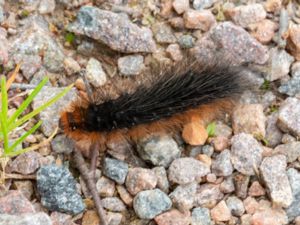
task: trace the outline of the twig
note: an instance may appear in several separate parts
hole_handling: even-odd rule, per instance
[[[7,174],[6,172],[5,177],[7,179],[23,179],[30,180],[34,180],[36,179],[36,175],[30,175],[14,174]]]
[[[90,174],[87,166],[84,160],[81,152],[79,148],[78,150],[78,147],[75,147],[74,153],[73,157],[77,167],[79,170],[83,178],[86,183],[87,187],[92,195],[100,220],[100,224],[103,225],[107,225],[107,223],[105,219],[105,214],[101,201],[100,197],[96,190],[96,185],[94,179],[94,177]]]
[[[93,150],[92,148],[91,155],[91,162],[90,169],[92,173],[93,178],[95,178],[95,176],[97,160],[99,156],[99,151],[97,143],[96,145],[92,146]]]

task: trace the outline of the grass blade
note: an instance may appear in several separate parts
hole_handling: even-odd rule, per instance
[[[6,81],[5,77],[3,76],[1,76],[1,97],[2,95],[1,101],[2,103],[0,117],[1,129],[3,133],[4,149],[4,153],[6,153],[8,149],[9,145],[8,140],[8,135],[7,118],[8,105],[7,98]]]
[[[8,126],[9,126],[13,123],[14,123],[16,119],[17,119],[33,100],[34,98],[40,91],[43,87],[48,81],[49,80],[46,76],[37,86],[26,99],[26,100],[22,102],[22,103],[15,112],[9,119],[8,122]]]
[[[14,149],[26,139],[24,138],[26,138],[31,134],[34,132],[41,126],[42,122],[40,121],[36,124],[29,130],[17,140],[14,144],[10,146],[8,152],[14,152]]]

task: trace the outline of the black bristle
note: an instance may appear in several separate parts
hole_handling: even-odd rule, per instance
[[[173,115],[192,109],[204,104],[208,104],[220,99],[229,98],[241,94],[244,89],[243,77],[243,72],[244,68],[240,67],[236,67],[215,65],[203,69],[199,71],[199,69],[193,69],[187,70],[181,74],[173,74],[169,73],[159,78],[149,87],[141,86],[133,93],[129,95],[125,94],[114,100],[107,101],[101,104],[90,104],[85,115],[83,129],[89,131],[111,131],[116,129],[129,128],[140,124],[144,124],[163,119],[168,118]]]

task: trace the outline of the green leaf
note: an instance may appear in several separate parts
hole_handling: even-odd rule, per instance
[[[18,120],[9,127],[10,129],[14,129],[19,126],[21,125],[38,114],[46,108],[53,104],[54,103],[60,98],[64,96],[73,86],[73,84],[67,87],[62,91],[51,99],[44,104],[33,111],[27,114]]]
[[[33,101],[34,97],[38,94],[43,87],[48,81],[49,80],[46,76],[37,86],[26,99],[26,100],[22,102],[22,103],[15,112],[9,119],[8,122],[8,126],[9,126],[13,123],[14,123],[17,118],[25,111],[29,104]]]
[[[213,122],[209,124],[208,125],[206,129],[207,132],[209,137],[211,137],[215,136],[216,123],[214,122]]]
[[[75,41],[75,37],[76,37],[74,33],[70,33],[70,32],[66,34],[65,37],[65,41],[69,43],[70,44],[71,44]]]
[[[10,146],[8,152],[14,152],[14,149],[26,139],[29,135],[33,133],[41,126],[42,122],[40,121],[34,126],[18,139],[15,143]]]

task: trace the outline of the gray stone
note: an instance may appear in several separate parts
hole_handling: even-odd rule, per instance
[[[200,182],[202,177],[206,175],[210,172],[210,168],[205,164],[193,158],[185,157],[187,158],[182,158],[176,159],[172,162],[168,170],[168,177],[171,182],[181,184],[186,184],[195,181]]]
[[[34,207],[28,199],[19,191],[13,190],[11,190],[7,192],[9,193],[4,194],[4,196],[0,197],[0,215],[7,214],[12,214],[19,215],[25,213],[34,213],[35,211]]]
[[[189,0],[174,0],[173,3],[173,7],[175,11],[179,14],[181,14],[187,10],[189,9]]]
[[[215,0],[193,0],[193,5],[194,9],[199,10],[209,8],[217,1]]]
[[[213,161],[212,166],[212,172],[218,176],[228,176],[232,174],[233,170],[232,163],[231,165],[231,160],[230,151],[227,149],[223,151],[216,157],[217,158]]]
[[[268,146],[272,147],[276,147],[279,143],[280,145],[283,135],[283,134],[279,128],[277,126],[278,112],[274,112],[276,113],[273,113],[267,117],[266,126],[266,133],[265,138],[268,142]]]
[[[294,141],[296,142],[291,142],[286,144],[278,145],[274,150],[274,154],[275,152],[277,153],[285,155],[287,158],[287,162],[291,163],[292,162],[296,161],[300,155],[300,142],[298,142]]]
[[[55,211],[63,212],[71,214],[77,214],[81,212],[86,208],[81,197],[77,192],[75,180],[67,169],[63,167],[59,167],[55,165],[41,167],[37,173],[37,187],[38,191],[41,196],[41,202],[44,207],[50,210]]]
[[[100,196],[108,197],[112,197],[113,196],[116,189],[115,184],[113,181],[103,176],[97,181],[96,186],[96,188]]]
[[[111,179],[115,181],[119,184],[123,184],[125,181],[128,171],[128,164],[122,161],[110,158],[105,158],[104,162],[103,173],[105,175]]]
[[[130,56],[125,56],[118,59],[118,68],[121,74],[126,75],[137,75],[141,73],[144,68],[144,64],[143,62],[144,60],[142,55],[128,55]]]
[[[300,174],[296,169],[292,168],[289,168],[287,172],[287,176],[288,176],[292,191],[293,195],[293,199],[294,198],[292,203],[286,210],[289,222],[292,222],[296,217],[300,216]]]
[[[152,28],[155,38],[158,43],[166,44],[167,43],[174,43],[176,42],[176,38],[174,35],[174,33],[169,25],[163,22],[161,22],[153,25]]]
[[[202,148],[202,150],[203,154],[204,154],[210,157],[212,156],[214,152],[214,148],[210,145],[204,145]]]
[[[174,191],[169,194],[169,196],[171,199],[173,203],[180,211],[185,212],[189,211],[193,206],[194,204],[194,200],[197,190],[198,184],[195,182],[193,182],[188,184],[182,185],[177,186]]]
[[[85,75],[87,79],[94,87],[98,88],[105,84],[107,80],[106,74],[105,73],[99,61],[93,58],[90,58],[88,62],[86,67],[86,71]]]
[[[181,35],[178,39],[178,44],[179,44],[181,48],[186,49],[192,48],[195,44],[195,38],[190,35],[186,34],[187,35]]]
[[[223,22],[220,23],[209,31],[208,34],[198,41],[195,47],[192,49],[192,53],[201,61],[205,62],[209,62],[217,57],[216,56],[228,58],[235,63],[242,63],[246,62],[251,63],[263,64],[267,61],[269,57],[268,53],[268,49],[251,36],[249,33],[239,26],[234,25],[232,22]]]
[[[223,199],[224,195],[220,190],[220,189],[219,185],[209,184],[204,184],[199,186],[201,187],[197,189],[197,191],[194,202],[194,206],[199,207],[206,207],[210,208],[214,206],[222,199]]]
[[[150,190],[139,192],[135,197],[133,203],[133,207],[135,211],[135,212],[138,216],[139,217],[143,219],[152,219],[159,214],[171,208],[172,204],[172,202],[168,196],[163,192],[158,189],[153,189],[155,190]]]
[[[197,207],[198,208],[194,208],[192,212],[192,220],[191,225],[211,225],[212,223],[210,216],[210,214],[209,209],[205,208]]]
[[[77,93],[75,89],[71,89],[71,90],[56,102],[44,110],[40,112],[39,116],[41,121],[43,121],[41,128],[42,132],[47,136],[50,136],[53,132],[57,126],[60,117],[60,113],[64,107],[65,108],[68,105],[73,101],[77,99]],[[64,88],[43,87],[41,91],[39,93],[34,99],[32,105],[34,110],[35,109],[36,109],[64,90]]]
[[[69,30],[77,34],[82,34],[104,43],[114,50],[126,53],[149,52],[153,52],[156,48],[155,42],[152,37],[152,33],[150,29],[143,27],[142,29],[133,23],[126,17],[124,15],[115,13],[90,6],[82,6],[77,15],[77,20],[73,23],[69,25],[68,30]]]
[[[244,214],[245,210],[244,206],[243,201],[238,198],[234,196],[232,196],[226,199],[226,203],[228,207],[231,212],[232,215],[237,216],[242,216]]]
[[[262,160],[262,154],[263,150],[259,143],[254,139],[252,135],[241,133],[239,134],[234,136],[231,140],[232,145],[231,148],[231,161],[233,164],[234,168],[238,170],[240,172],[246,175],[254,175],[255,173],[253,166],[254,167],[258,168]]]
[[[137,147],[137,150],[141,158],[147,161],[149,161],[154,165],[158,166],[162,166],[166,168],[170,165],[173,160],[180,157],[181,151],[173,138],[169,136],[162,136],[154,135],[156,136],[151,136],[148,138],[142,139],[139,143]]]
[[[233,176],[228,176],[230,177],[226,177],[222,183],[220,185],[220,191],[227,194],[227,193],[231,193],[235,191],[234,181],[233,180]]]
[[[9,46],[7,38],[7,33],[5,29],[4,28],[0,28],[0,63],[3,64],[7,64],[9,56],[8,52],[9,50]],[[1,10],[1,6],[0,8]]]
[[[50,218],[46,213],[42,212],[38,212],[36,213],[28,213],[16,215],[2,214],[0,214],[0,225],[52,225],[52,222]]]
[[[227,13],[228,13],[231,18],[235,23],[236,24],[246,28],[248,25],[256,23],[266,18],[266,12],[262,4],[246,4],[248,5],[243,5],[236,7],[232,9],[229,9]]]
[[[248,188],[250,180],[250,176],[245,175],[238,173],[236,174],[235,174],[233,179],[234,181],[235,192],[236,196],[243,199],[247,197]]]
[[[289,132],[294,135],[299,136],[300,136],[300,100],[296,98],[293,98],[289,97],[283,102],[281,106],[280,106],[278,119],[277,124],[280,128],[282,130],[285,132]]]
[[[22,61],[28,61],[27,58],[29,56],[40,56],[40,53],[43,52],[43,59],[42,63],[45,68],[50,72],[57,73],[63,71],[63,61],[65,57],[63,53],[62,48],[55,40],[49,30],[49,25],[43,17],[39,16],[32,16],[27,19],[25,24],[19,34],[12,42],[10,52],[13,56],[17,62]],[[36,62],[32,61],[32,66],[36,66]]]
[[[293,77],[289,80],[281,85],[278,89],[279,92],[285,94],[289,95],[290,96],[294,96],[299,93],[300,93],[300,76],[295,76],[297,77]]]
[[[264,158],[264,159],[260,167],[260,172],[261,170],[262,177],[268,189],[269,189],[271,198],[273,203],[279,206],[285,207],[285,208],[292,204],[293,198],[292,193],[289,181],[286,172],[286,168],[287,164],[286,161],[286,157],[283,155],[276,155],[274,156],[268,157]]]
[[[68,138],[64,135],[57,135],[51,142],[51,146],[53,151],[56,153],[64,153],[68,154],[72,152],[73,150],[73,146],[74,144],[72,140]]]
[[[42,158],[41,154],[40,154],[37,152],[33,151],[29,151],[16,157],[10,164],[10,170],[13,172],[17,172],[23,174],[31,174],[35,172],[40,166],[39,160]]]
[[[152,169],[155,174],[157,178],[157,187],[166,193],[170,192],[169,191],[169,181],[168,181],[166,169],[163,167],[156,167]]]
[[[55,8],[55,0],[41,0],[39,5],[39,9],[38,9],[40,14],[45,14],[54,12]]]
[[[104,208],[110,211],[117,212],[121,212],[126,210],[126,206],[124,204],[119,198],[115,197],[108,197],[101,199],[102,204]]]
[[[285,51],[286,50],[276,48],[272,48],[270,51],[270,58],[269,58],[267,70],[265,74],[267,75],[265,76],[267,80],[272,81],[279,79],[283,77],[289,73],[290,67],[292,63],[294,60],[294,58]]]

